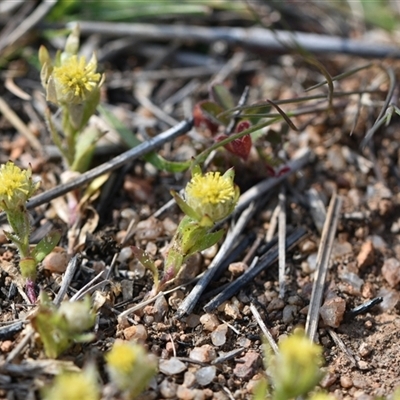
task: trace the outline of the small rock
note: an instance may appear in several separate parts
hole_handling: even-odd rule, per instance
[[[121,249],[119,255],[118,253],[117,261],[120,262],[125,262],[131,258],[132,258],[133,254],[133,252],[131,246],[129,246]]]
[[[161,395],[165,398],[172,398],[176,397],[176,394],[178,385],[174,382],[167,379],[164,379],[161,383],[159,387],[159,388]]]
[[[372,242],[374,249],[376,249],[382,252],[386,250],[388,247],[387,243],[384,240],[381,236],[377,235],[372,235],[367,237],[367,240],[369,240]]]
[[[9,340],[4,340],[6,341],[1,342],[0,349],[3,354],[10,352],[13,347],[13,342]]]
[[[189,389],[182,385],[179,385],[177,391],[177,398],[183,400],[190,400],[194,399],[194,393],[192,389]]]
[[[228,268],[229,272],[235,277],[239,276],[248,268],[247,264],[246,264],[242,262],[234,262],[236,263],[231,263]]]
[[[317,254],[316,252],[311,254],[307,257],[306,262],[302,263],[302,268],[304,273],[309,274],[313,273],[316,269]]]
[[[342,242],[335,240],[332,250],[332,258],[339,258],[344,256],[353,252],[353,248],[351,244],[350,243],[346,241]]]
[[[203,326],[203,328],[204,330],[212,332],[213,331],[220,325],[220,323],[216,315],[212,314],[205,314],[200,317],[200,321]]]
[[[164,316],[168,311],[169,307],[167,302],[164,296],[159,296],[161,297],[158,297],[154,304],[154,320],[155,322],[159,322],[163,321]]]
[[[211,362],[212,361],[216,358],[216,353],[214,348],[210,345],[207,344],[200,347],[196,347],[191,350],[189,356],[191,359],[202,362],[207,363]]]
[[[288,324],[292,322],[297,314],[298,310],[298,307],[295,305],[291,305],[289,304],[284,307],[282,314],[282,321],[284,324]]]
[[[186,323],[189,328],[195,328],[200,323],[200,319],[199,315],[195,314],[190,314],[186,319]]]
[[[43,268],[51,272],[60,274],[64,273],[67,267],[70,258],[66,250],[62,248],[57,246],[54,250],[45,257],[42,262]]]
[[[202,386],[205,386],[211,383],[214,379],[216,375],[216,370],[215,366],[209,366],[201,368],[196,372],[195,376],[197,383]]]
[[[340,383],[343,388],[347,389],[352,387],[353,386],[353,382],[351,378],[348,376],[341,376],[340,379]]]
[[[239,359],[241,363],[237,363],[233,372],[237,377],[244,379],[250,379],[256,373],[260,363],[261,359],[260,355],[257,352],[249,350],[243,357]]]
[[[159,371],[166,375],[173,375],[178,374],[186,370],[187,366],[181,361],[175,357],[173,357],[167,360],[163,359],[159,359]]]
[[[336,382],[338,377],[337,374],[336,374],[332,372],[327,372],[324,376],[320,382],[320,386],[325,389],[330,387]]]
[[[360,370],[365,371],[370,369],[369,363],[363,360],[359,360],[361,361],[358,361],[357,365]]]
[[[355,376],[353,379],[353,386],[357,388],[362,389],[366,387],[367,387],[367,383],[365,379],[359,376]]]
[[[360,355],[360,356],[364,358],[369,356],[371,354],[372,350],[371,346],[368,344],[364,342],[362,342],[358,350]]]
[[[237,305],[232,302],[228,302],[225,304],[224,311],[225,315],[226,315],[234,320],[241,318],[241,314],[239,309]]]
[[[383,298],[382,302],[378,305],[382,310],[386,312],[392,310],[399,303],[400,299],[400,293],[396,290],[384,288],[382,288],[378,291],[377,296]]]
[[[246,348],[250,347],[252,342],[251,341],[251,340],[246,337],[242,336],[237,340],[237,344],[241,347]]]
[[[133,294],[133,281],[129,279],[123,279],[120,284],[121,284],[121,286],[123,301],[126,301],[131,299],[134,297]]]
[[[285,307],[285,303],[283,299],[277,297],[273,299],[270,302],[267,307],[267,312],[269,313],[273,311],[280,310],[281,310]]]
[[[133,325],[126,328],[123,331],[124,338],[127,340],[138,340],[145,341],[147,338],[147,331],[144,325],[138,324],[140,325]]]
[[[189,388],[195,385],[196,381],[196,378],[194,373],[190,371],[186,371],[184,375],[184,378],[183,385]]]
[[[367,240],[362,244],[361,249],[357,257],[357,260],[359,268],[362,269],[366,267],[370,266],[374,263],[375,259],[375,253],[373,244],[371,240]]]
[[[400,281],[400,263],[397,259],[392,257],[393,258],[386,259],[382,267],[382,273],[384,278],[389,284],[393,289]]]
[[[211,334],[211,340],[214,345],[218,347],[224,345],[226,342],[226,337],[228,329],[227,325],[225,324],[220,324]]]
[[[326,300],[320,309],[320,313],[321,317],[327,326],[338,328],[343,319],[344,313],[346,308],[346,304],[345,300],[337,296]]]
[[[303,306],[303,301],[301,297],[297,295],[293,295],[295,296],[290,296],[287,301],[288,303],[288,304],[300,306]]]

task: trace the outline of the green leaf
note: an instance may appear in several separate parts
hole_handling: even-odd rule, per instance
[[[84,131],[80,133],[77,137],[75,148],[75,155],[73,163],[71,166],[71,170],[83,173],[88,170],[94,153],[95,147],[102,134],[97,127],[93,126],[88,126]]]
[[[205,234],[203,233],[196,235],[196,243],[190,248],[190,252],[185,255],[185,259],[191,255],[195,253],[200,252],[207,249],[211,247],[219,241],[223,236],[225,232],[223,228],[221,230],[214,232]]]
[[[58,231],[52,231],[47,235],[37,244],[32,252],[32,256],[35,260],[37,264],[38,263],[42,261],[54,248],[58,243],[61,237],[61,233]]]
[[[226,126],[229,124],[230,118],[225,114],[224,116],[224,113],[225,109],[214,101],[206,100],[199,103],[199,106],[203,113],[208,119],[214,123],[219,124]]]
[[[202,217],[198,215],[179,195],[179,194],[172,190],[170,193],[171,193],[177,204],[184,214],[185,214],[192,219],[196,221],[200,221]]]
[[[225,110],[227,110],[235,107],[235,103],[231,94],[228,89],[224,85],[218,84],[213,86],[212,85],[211,92],[212,96],[219,105]]]

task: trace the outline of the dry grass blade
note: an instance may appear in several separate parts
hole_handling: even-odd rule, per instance
[[[279,51],[293,51],[293,43],[306,51],[314,53],[338,53],[380,58],[388,57],[399,58],[400,52],[397,46],[374,43],[370,41],[355,40],[332,36],[298,32],[282,31],[273,32],[267,29],[255,27],[249,28],[225,27],[205,27],[181,25],[170,25],[137,23],[133,24],[125,23],[115,23],[84,21],[79,21],[82,33],[87,34],[100,34],[111,37],[132,36],[137,38],[159,40],[173,40],[178,39],[195,41],[205,43],[214,43],[220,40],[232,45],[241,45],[245,47],[256,47],[260,51],[272,50]],[[67,26],[74,26],[74,23]]]
[[[225,301],[229,299],[248,284],[258,275],[264,270],[269,267],[278,259],[279,253],[279,248],[277,244],[267,251],[254,266],[248,269],[238,278],[226,287],[216,296],[203,307],[206,312],[211,312],[221,305]],[[285,247],[288,249],[295,245],[300,240],[305,236],[306,232],[304,228],[298,228],[287,237],[286,240]]]
[[[10,107],[1,96],[0,99],[0,111],[3,115],[14,127],[20,134],[26,138],[34,149],[43,154],[43,148],[39,140],[34,135],[28,127]]]
[[[324,286],[328,269],[330,264],[330,259],[333,243],[335,237],[342,204],[342,199],[335,193],[332,197],[330,202],[318,252],[316,264],[316,275],[313,287],[306,324],[306,332],[309,338],[314,341],[315,339],[319,318],[319,311],[321,304],[324,290]]]
[[[278,219],[279,223],[278,228],[278,236],[279,258],[279,296],[284,299],[286,286],[285,284],[286,254],[286,249],[285,245],[286,239],[286,195],[284,186],[282,186],[281,191],[279,195],[279,204],[280,206]]]
[[[279,353],[279,350],[277,345],[272,335],[265,324],[260,315],[257,309],[253,303],[250,304],[250,309],[253,315],[265,336],[270,346],[276,355],[277,354]]]

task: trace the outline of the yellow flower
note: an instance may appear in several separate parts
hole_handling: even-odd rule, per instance
[[[277,398],[290,398],[305,395],[317,385],[322,376],[320,369],[322,362],[322,348],[311,341],[305,335],[302,330],[297,330],[294,334],[282,340],[279,344],[279,354],[275,357],[272,373]],[[286,395],[281,397],[284,393]]]
[[[0,166],[0,209],[6,211],[13,210],[17,210],[22,206],[24,206],[27,201],[34,193],[37,189],[40,183],[32,183],[31,170],[22,170],[10,161]]]
[[[66,372],[57,376],[50,388],[44,389],[44,393],[43,400],[98,400],[100,396],[99,386],[97,380],[97,374],[94,367],[90,367],[78,373]]]
[[[132,398],[138,395],[141,391],[145,389],[151,379],[156,371],[156,360],[147,354],[142,346],[133,342],[121,341],[116,341],[113,346],[110,352],[106,355],[107,369],[110,379],[114,383],[118,389],[129,393]]]
[[[207,216],[215,223],[227,217],[233,210],[239,197],[239,190],[235,185],[233,181],[234,177],[234,173],[231,168],[223,176],[218,172],[209,172],[204,175],[195,172],[192,178],[186,187],[185,192],[186,202],[199,216]]]
[[[96,56],[95,58],[94,54],[88,64],[83,56],[72,55],[62,62],[61,66],[55,66],[52,72],[52,78],[54,82],[55,89],[58,102],[64,103],[81,104],[90,98],[91,94],[100,86],[102,75],[96,72],[97,64]]]

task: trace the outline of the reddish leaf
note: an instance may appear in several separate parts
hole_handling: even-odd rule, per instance
[[[229,143],[224,146],[228,151],[235,155],[241,157],[245,161],[248,157],[252,145],[252,141],[250,135],[246,135],[241,138],[237,139],[236,139]],[[217,141],[221,141],[227,138],[227,136],[225,135],[221,135],[216,138]]]

